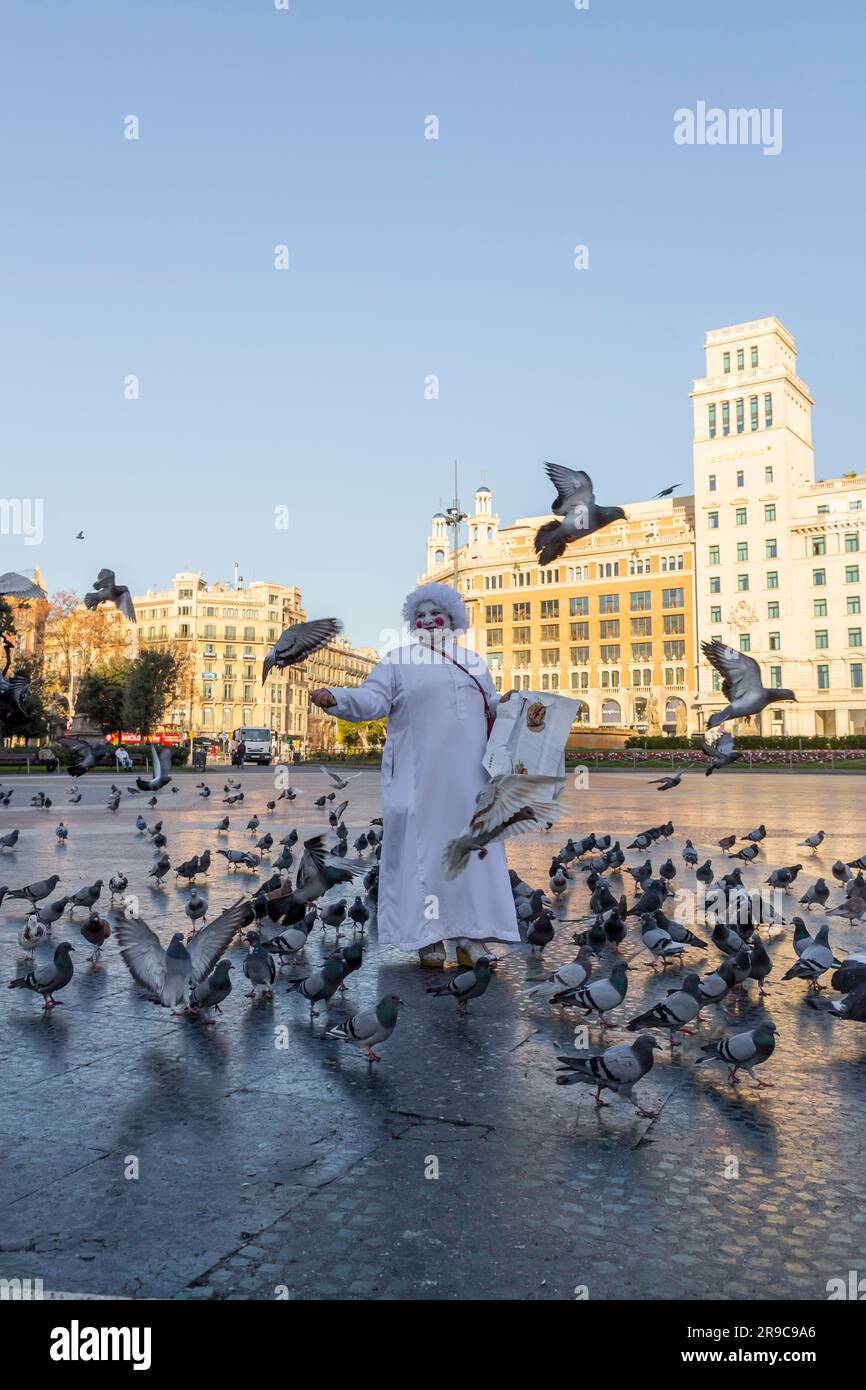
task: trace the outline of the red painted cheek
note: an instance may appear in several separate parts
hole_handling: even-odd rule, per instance
[[[444,626],[444,619],[440,616],[435,619],[435,624],[438,626]]]

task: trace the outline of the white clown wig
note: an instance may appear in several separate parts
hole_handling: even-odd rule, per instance
[[[441,583],[428,583],[412,591],[406,598],[402,612],[403,618],[410,628],[414,628],[419,605],[424,602],[433,602],[447,614],[455,631],[466,632],[469,627],[469,613],[463,600],[457,591],[448,585]]]

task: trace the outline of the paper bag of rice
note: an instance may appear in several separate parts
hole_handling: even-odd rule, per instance
[[[498,703],[495,720],[482,763],[490,776],[519,773],[565,777],[564,751],[567,739],[578,710],[578,701],[546,692],[524,691],[512,693],[508,701]]]

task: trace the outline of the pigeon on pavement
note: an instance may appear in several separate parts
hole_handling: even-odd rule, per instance
[[[199,932],[188,945],[184,945],[182,932],[174,933],[167,950],[142,918],[126,918],[117,924],[116,934],[122,958],[133,977],[162,1005],[177,1011],[177,1006],[184,1002],[188,986],[202,981],[226,949],[245,919],[247,904],[242,898]]]
[[[686,1026],[697,1017],[701,1007],[700,979],[697,974],[689,974],[683,980],[681,986],[668,992],[665,999],[624,1025],[628,1031],[634,1032],[641,1028],[668,1028],[669,1040],[671,1052],[675,1045],[674,1032],[690,1033],[694,1032]]]
[[[609,1088],[629,1101],[643,1118],[653,1118],[656,1113],[640,1106],[632,1094],[633,1088],[653,1067],[655,1051],[661,1046],[651,1035],[645,1034],[638,1037],[632,1044],[620,1043],[606,1049],[603,1053],[584,1058],[558,1055],[557,1059],[561,1066],[556,1078],[557,1085],[568,1085],[583,1082],[596,1086],[595,1104],[602,1107],[601,1092]]]
[[[465,1014],[470,1000],[481,997],[488,988],[492,975],[490,958],[482,954],[475,962],[472,968],[461,972],[451,978],[445,985],[427,986],[427,993],[439,996],[449,995],[457,999],[460,1015]]]
[[[327,1030],[326,1037],[351,1043],[366,1050],[369,1062],[374,1063],[382,1060],[374,1047],[388,1040],[396,1027],[399,1009],[404,1001],[395,994],[386,994],[373,1008],[358,1012],[343,1023]]]
[[[698,1064],[709,1061],[721,1061],[728,1065],[731,1084],[736,1084],[738,1070],[745,1067],[754,1082],[760,1086],[773,1085],[754,1076],[753,1068],[765,1062],[773,1053],[778,1030],[773,1022],[765,1021],[752,1030],[736,1034],[702,1047],[703,1056],[696,1059]]]
[[[67,940],[59,944],[55,950],[52,961],[35,967],[24,975],[16,978],[9,982],[9,988],[24,988],[40,994],[44,998],[43,1011],[48,1011],[62,1002],[53,998],[54,994],[69,984],[73,976],[73,964],[69,955],[74,949]]]

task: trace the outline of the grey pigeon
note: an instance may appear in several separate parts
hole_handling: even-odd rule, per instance
[[[482,955],[475,962],[472,968],[455,975],[445,985],[427,986],[427,993],[439,996],[449,995],[457,999],[460,1015],[465,1014],[470,1000],[481,997],[488,988],[492,975],[490,958]]]
[[[68,984],[73,976],[73,965],[69,957],[74,949],[69,942],[63,941],[55,949],[52,961],[35,967],[25,974],[12,980],[9,984],[9,988],[25,988],[42,995],[44,1000],[43,1011],[48,1011],[63,1001],[54,1000],[53,995]]]
[[[855,990],[845,995],[841,1000],[833,1001],[812,996],[807,998],[806,1002],[809,1007],[818,1011],[826,1013],[835,1018],[859,1022],[866,1022],[866,982]]]
[[[814,834],[806,837],[804,841],[799,843],[799,847],[807,847],[811,848],[814,854],[820,846],[825,837],[825,832],[821,830]]]
[[[252,988],[247,997],[255,998],[257,989],[261,986],[263,991],[263,997],[270,999],[273,995],[273,984],[276,973],[274,962],[267,950],[262,945],[258,932],[250,932],[247,936],[250,949],[243,963],[243,971]]]
[[[14,828],[0,837],[0,846],[3,850],[14,849],[18,841],[20,834],[19,828]]]
[[[374,1047],[388,1040],[396,1027],[399,1009],[403,1004],[403,1000],[393,994],[387,994],[373,1008],[357,1013],[341,1024],[327,1030],[326,1037],[351,1043],[366,1050],[369,1062],[373,1063],[382,1060]]]
[[[310,1018],[318,1016],[315,1004],[321,1002],[327,1002],[338,989],[342,982],[345,966],[341,955],[333,955],[326,959],[321,969],[308,976],[290,982],[288,986],[289,992],[296,990],[310,1003]]]
[[[754,1082],[760,1086],[773,1085],[754,1076],[753,1068],[769,1059],[775,1048],[775,1041],[778,1030],[773,1022],[765,1021],[754,1029],[728,1037],[702,1047],[703,1056],[696,1059],[698,1064],[709,1061],[722,1061],[729,1066],[729,1080],[736,1085],[738,1069],[745,1068]]]
[[[676,1044],[674,1038],[674,1032],[692,1033],[687,1025],[697,1017],[701,1007],[700,980],[698,974],[689,974],[684,978],[680,987],[667,993],[666,998],[625,1025],[626,1029],[633,1032],[641,1028],[668,1028],[671,1052]]]
[[[797,961],[783,976],[783,980],[796,979],[806,979],[812,988],[819,989],[818,980],[834,963],[833,952],[829,945],[829,927],[824,923],[816,934],[812,941],[805,945]]]
[[[36,881],[20,889],[8,891],[6,895],[9,900],[16,899],[26,899],[34,904],[51,895],[60,879],[59,875],[54,874],[43,880]]]
[[[319,770],[326,774],[331,780],[336,789],[341,790],[348,786],[350,781],[361,776],[361,772],[357,772],[352,774],[346,778],[332,770],[320,765]],[[347,803],[343,803],[344,810]]]
[[[829,899],[830,894],[830,890],[829,886],[823,878],[819,878],[806,892],[799,900],[800,903],[810,908],[814,905],[824,907]]]
[[[152,774],[150,778],[140,777],[136,778],[136,785],[140,791],[156,792],[173,780],[170,773],[171,763],[171,750],[167,747],[158,748],[156,744],[152,743],[149,746],[152,768]]]
[[[136,614],[129,589],[125,586],[116,584],[114,571],[103,567],[99,572],[94,583],[94,591],[84,595],[85,606],[92,611],[105,602],[113,603],[121,614],[131,622],[136,623]]]
[[[6,572],[0,576],[0,596],[9,597],[19,600],[43,599],[47,597],[46,591],[36,583],[25,576],[14,572]]]
[[[527,989],[527,997],[538,1003],[551,1004],[554,1000],[561,1004],[581,986],[589,980],[592,972],[592,956],[588,945],[582,945],[575,960],[562,966],[543,982],[530,985]]]
[[[583,539],[615,521],[625,519],[625,512],[618,506],[606,507],[596,504],[592,480],[586,472],[547,462],[544,466],[550,480],[558,490],[551,509],[560,520],[553,520],[539,527],[534,539],[534,545],[541,567],[547,566],[560,557],[571,542]]]
[[[614,966],[609,977],[603,977],[594,981],[589,981],[574,991],[568,991],[567,997],[587,1014],[597,1013],[602,1027],[612,1026],[605,1015],[623,1003],[627,992],[627,974],[629,967],[624,961],[618,961]],[[552,1002],[559,1002],[558,996],[554,996]]]
[[[193,887],[193,890],[185,905],[185,913],[194,927],[199,921],[204,922],[206,918],[208,907],[207,899],[200,895],[197,889]]]
[[[70,910],[70,915],[74,912],[75,908],[80,907],[89,911],[97,901],[102,891],[103,879],[97,879],[94,883],[79,890],[69,898]]]
[[[704,739],[702,740],[701,749],[709,761],[709,765],[706,769],[706,775],[710,776],[713,772],[729,765],[743,756],[741,752],[735,748],[734,739],[731,733],[725,731],[713,744]]]
[[[161,1004],[174,1010],[184,1001],[187,988],[203,980],[226,949],[245,918],[247,906],[245,900],[240,900],[202,929],[188,945],[184,945],[183,933],[177,932],[172,936],[168,949],[164,948],[151,928],[141,918],[127,918],[117,924],[116,933],[121,955],[131,975]]]
[[[221,1005],[232,991],[230,972],[234,968],[231,962],[224,960],[219,960],[211,973],[202,980],[191,987],[189,994],[189,1012],[193,1015],[210,1011],[221,1013]],[[207,1024],[215,1022],[213,1018],[204,1017]]]
[[[328,643],[342,630],[342,625],[336,618],[326,618],[292,625],[282,633],[266,654],[263,662],[262,679],[263,685],[274,665],[280,670],[299,663]]]
[[[744,719],[759,714],[768,704],[783,701],[796,701],[796,696],[792,690],[783,687],[770,689],[763,686],[759,664],[750,656],[730,647],[717,640],[701,643],[703,654],[710,663],[722,675],[722,693],[730,702],[724,709],[713,714],[708,721],[706,729],[710,730],[730,719]]]
[[[474,810],[463,832],[445,846],[442,861],[442,872],[446,879],[454,879],[466,868],[471,854],[477,852],[480,860],[486,857],[488,844],[541,828],[546,822],[556,820],[563,812],[562,804],[553,800],[554,793],[563,786],[562,780],[555,777],[524,774],[501,774],[491,778],[476,796]]]
[[[620,1043],[606,1049],[603,1053],[584,1058],[559,1055],[556,1060],[562,1065],[555,1081],[561,1086],[584,1082],[596,1086],[595,1104],[602,1107],[601,1093],[608,1088],[628,1100],[642,1117],[653,1118],[656,1113],[640,1106],[632,1094],[633,1088],[653,1067],[654,1053],[661,1045],[649,1034],[639,1036],[632,1044]]]

